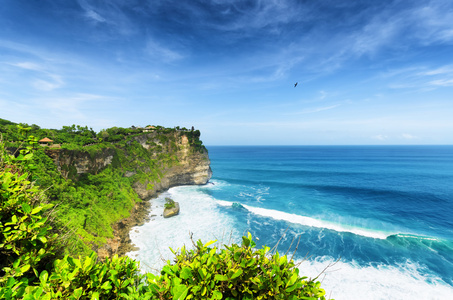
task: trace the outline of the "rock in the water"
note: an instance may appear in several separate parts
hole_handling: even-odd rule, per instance
[[[166,218],[168,218],[179,214],[180,208],[180,207],[178,202],[173,202],[175,203],[175,207],[169,208],[165,208],[163,213],[163,217]]]

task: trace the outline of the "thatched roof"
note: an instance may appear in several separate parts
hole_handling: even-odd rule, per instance
[[[54,141],[50,139],[46,137],[38,141],[41,143],[45,143],[43,142],[49,143],[47,142],[52,142]]]

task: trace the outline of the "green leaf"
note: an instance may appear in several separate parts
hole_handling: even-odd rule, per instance
[[[217,240],[213,240],[212,242],[212,240],[208,242],[203,246],[206,247],[207,247],[217,242]]]
[[[73,258],[74,257],[68,256],[67,259],[68,263],[72,266],[75,266],[74,260],[77,260]]]
[[[39,277],[41,284],[45,285],[47,281],[48,277],[48,273],[45,269],[44,271],[42,271]]]
[[[18,220],[16,215],[13,215],[10,223],[6,223],[5,225],[12,224],[16,224]]]
[[[36,214],[42,210],[44,208],[41,206],[37,206],[39,207],[35,207],[31,212],[32,215]]]
[[[189,290],[189,287],[186,287],[180,295],[176,298],[177,295],[174,295],[176,296],[172,298],[174,299],[181,300],[184,300],[186,297]]]
[[[213,298],[216,299],[222,299],[223,297],[223,296],[222,292],[221,292],[217,290],[213,291]]]
[[[231,277],[231,279],[234,279],[240,276],[243,272],[243,271],[242,269],[238,269]]]
[[[181,278],[186,280],[192,277],[193,277],[193,275],[191,269],[187,267],[183,267],[183,268],[180,273],[180,276]]]
[[[247,239],[248,238],[244,236],[242,237],[243,243],[243,244],[246,248],[247,247],[250,245],[250,241],[251,240]]]
[[[24,212],[28,214],[31,213],[32,210],[31,209],[30,205],[27,203],[22,203],[22,205],[21,205]]]
[[[81,287],[79,288],[75,290],[74,290],[73,294],[76,299],[80,299],[81,295],[82,297],[83,292],[83,288]]]
[[[220,281],[227,281],[228,279],[229,278],[225,275],[216,274],[214,278],[215,280]]]
[[[285,289],[285,291],[289,293],[293,291],[293,290],[297,288],[297,284],[295,284]]]
[[[279,263],[281,265],[286,264],[287,262],[287,256],[285,255],[281,257],[280,256]]]
[[[20,267],[20,271],[23,273],[27,272],[31,267],[31,265],[29,264],[25,264],[27,265],[24,265]]]
[[[91,297],[91,300],[99,300],[99,293],[98,292],[94,292]]]
[[[105,281],[103,285],[102,283],[101,289],[103,289],[108,290],[112,288],[112,287],[109,281],[106,281],[106,283]]]

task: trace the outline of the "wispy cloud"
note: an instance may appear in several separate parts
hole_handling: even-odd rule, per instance
[[[136,32],[136,31],[139,26],[126,12],[130,5],[134,5],[134,3],[129,3],[129,1],[103,1],[81,0],[77,0],[82,10],[82,16],[94,25],[100,24],[104,24],[108,26],[112,29],[114,34],[110,34],[110,38],[117,38],[117,35],[124,35],[128,36]]]
[[[64,81],[62,80],[60,76],[56,75],[49,74],[47,79],[46,80],[42,79],[37,79],[33,81],[33,86],[37,89],[44,91],[51,91],[61,87],[64,85]]]
[[[419,139],[419,137],[411,134],[405,133],[404,133],[401,135],[403,139],[410,140]]]
[[[340,69],[347,61],[365,56],[372,59],[377,55],[385,54],[389,59],[393,59],[394,55],[388,55],[389,51],[399,53],[403,56],[417,47],[424,47],[448,43],[453,44],[453,9],[449,1],[427,1],[419,2],[415,1],[410,3],[406,3],[397,9],[392,5],[366,10],[351,17],[348,21],[350,25],[345,31],[341,26],[330,34],[321,31],[318,36],[328,35],[330,48],[333,52],[326,52],[321,63],[332,70]]]
[[[36,63],[28,61],[23,61],[25,62],[7,63],[6,64],[23,70],[22,75],[25,78],[33,78],[31,81],[33,87],[39,90],[46,91],[50,91],[61,87],[64,85],[64,81],[61,76],[53,73],[41,64]]]
[[[9,65],[24,69],[29,70],[38,71],[42,71],[43,69],[40,65],[32,62],[20,62],[16,63],[8,63]]]
[[[441,1],[430,1],[413,9],[411,17],[414,21],[413,28],[416,29],[412,34],[419,39],[420,42],[424,44],[441,43],[453,43],[453,24],[451,21],[453,18],[453,10],[451,6],[451,1],[439,0]]]
[[[83,108],[83,104],[90,102],[102,100],[106,100],[107,98],[103,96],[99,95],[89,94],[79,94],[66,97],[58,97],[42,99],[37,100],[43,105],[49,108],[54,109],[61,111],[72,112],[78,111]]]
[[[378,139],[376,140],[384,141],[388,139],[388,136],[383,134],[379,134],[371,137],[374,139]]]
[[[90,9],[86,11],[86,15],[88,18],[101,23],[106,22],[106,19],[100,15],[96,12]]]
[[[167,63],[170,63],[184,58],[184,55],[161,44],[153,40],[148,40],[145,51],[147,55],[154,59],[160,60]]]
[[[303,110],[287,114],[290,115],[295,115],[308,114],[315,113],[319,112],[333,109],[340,106],[340,104],[336,104],[334,105],[319,107],[308,108]]]
[[[351,45],[351,52],[359,56],[366,55],[373,55],[383,47],[391,44],[393,40],[397,37],[401,29],[402,25],[399,19],[387,19],[383,20],[384,16],[380,16],[373,19],[361,29],[357,32],[353,33],[350,39],[353,41]]]
[[[445,65],[434,69],[428,70],[426,70],[419,72],[419,75],[426,76],[438,75],[445,74],[453,74],[453,65],[448,64],[450,65]]]
[[[453,85],[453,65],[449,64],[444,65],[440,65],[435,62],[429,62],[427,63],[418,63],[414,66],[397,68],[388,70],[368,79],[367,82],[381,82],[379,81],[387,82],[387,86],[392,89],[404,89],[416,92],[421,91],[434,90],[443,87],[448,87]],[[431,66],[426,65],[429,63]]]
[[[444,79],[436,80],[429,82],[430,85],[446,87],[449,86],[453,86],[453,78],[451,79]]]

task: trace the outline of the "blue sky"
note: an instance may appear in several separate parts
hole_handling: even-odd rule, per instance
[[[104,128],[154,125],[190,127],[200,128],[205,145],[249,145],[428,144],[453,144],[453,1],[381,1],[287,0],[252,1],[236,0],[188,1],[100,0],[56,1],[3,0],[0,9],[0,118],[52,128],[75,124],[91,127],[97,131]]]

